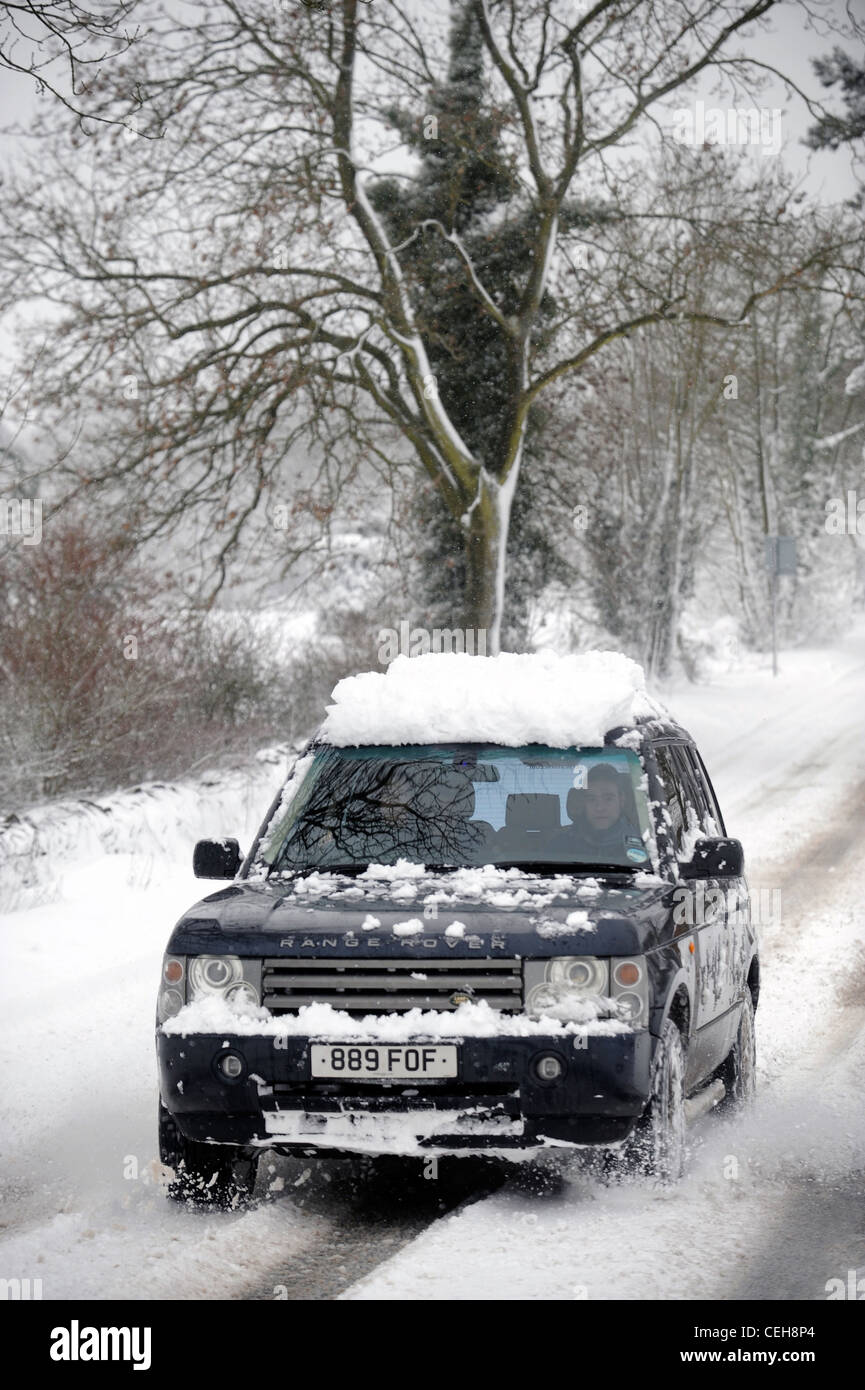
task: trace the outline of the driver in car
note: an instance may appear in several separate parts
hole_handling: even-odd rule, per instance
[[[641,850],[642,840],[639,829],[626,817],[621,775],[607,764],[597,762],[588,772],[585,791],[574,788],[568,795],[567,808],[572,824],[560,833],[556,847],[561,850],[567,848],[583,859],[591,858],[603,862],[635,861],[649,857]]]

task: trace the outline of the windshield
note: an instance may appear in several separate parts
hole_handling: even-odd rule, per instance
[[[476,745],[319,748],[292,801],[269,828],[259,858],[275,872],[326,869],[359,872],[372,863],[391,865],[402,859],[430,867],[497,866],[577,868],[614,867],[633,871],[649,865],[651,837],[644,771],[636,752],[624,749],[555,749],[538,745],[515,748]]]

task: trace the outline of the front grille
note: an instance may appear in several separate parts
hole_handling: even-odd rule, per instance
[[[459,1006],[451,997],[464,991],[474,1003],[484,999],[492,1008],[513,1012],[522,1009],[522,976],[520,960],[398,960],[270,958],[263,961],[262,1004],[274,1013],[296,1010],[302,1005],[321,1002],[350,1013],[403,1012],[416,1008],[451,1012]]]

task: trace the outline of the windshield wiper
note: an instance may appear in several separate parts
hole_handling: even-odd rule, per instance
[[[298,877],[313,873],[325,873],[349,876],[356,876],[363,872],[370,866],[366,863],[352,863],[350,864],[317,864],[295,865],[285,864],[272,866],[270,872],[289,873]]]
[[[569,876],[600,873],[614,873],[633,874],[639,872],[637,866],[611,863],[588,863],[582,862],[574,864],[560,861],[510,861],[493,864],[497,868],[515,868],[523,872],[543,874],[556,873]]]

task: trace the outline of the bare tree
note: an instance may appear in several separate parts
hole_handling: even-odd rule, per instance
[[[39,92],[47,91],[80,117],[84,115],[80,100],[87,95],[91,69],[97,69],[107,59],[125,51],[133,41],[134,31],[126,27],[136,0],[107,0],[100,13],[96,6],[71,0],[3,0],[0,4],[0,67],[34,77]]]
[[[6,299],[41,294],[62,311],[46,350],[42,407],[68,418],[72,398],[103,404],[99,435],[78,451],[74,486],[101,487],[125,498],[142,536],[155,534],[200,508],[220,535],[218,578],[250,519],[265,506],[302,448],[318,457],[366,458],[387,471],[407,462],[423,469],[465,538],[464,623],[488,630],[490,651],[498,645],[503,610],[508,529],[532,407],[556,382],[584,370],[607,345],[651,325],[741,326],[753,306],[819,268],[840,249],[827,243],[774,268],[743,297],[691,275],[691,241],[675,209],[656,208],[645,178],[647,141],[670,138],[666,102],[709,68],[728,82],[731,101],[758,89],[767,71],[734,47],[773,7],[774,0],[599,0],[576,16],[571,0],[454,0],[448,9],[383,0],[297,6],[206,0],[190,25],[165,12],[122,63],[99,73],[92,112],[103,120],[124,120],[144,106],[146,142],[107,133],[90,139],[90,154],[47,167],[5,204]],[[487,77],[485,111],[500,136],[493,156],[510,175],[510,191],[462,236],[455,216],[420,220],[398,241],[374,194],[385,170],[410,193],[417,176],[407,125],[434,141],[434,94],[447,79],[448,17],[479,34]],[[458,280],[465,291],[466,315],[487,324],[494,347],[497,430],[479,449],[438,388],[432,360],[439,330],[429,291]],[[641,263],[628,258],[627,226],[631,217],[656,218],[659,235]],[[475,251],[479,236],[502,248],[505,271]],[[586,247],[593,248],[606,273],[580,278]],[[433,253],[415,256],[420,236]],[[517,281],[512,244],[519,229]],[[393,438],[382,448],[382,422]]]

